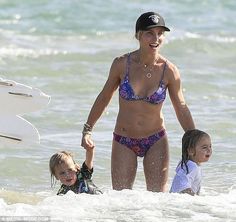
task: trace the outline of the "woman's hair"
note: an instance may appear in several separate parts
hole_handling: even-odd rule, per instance
[[[55,177],[55,168],[59,165],[66,162],[69,159],[67,158],[71,158],[74,162],[73,157],[72,153],[71,153],[67,151],[61,151],[56,153],[50,158],[49,165],[49,167],[51,175],[51,187],[53,187],[54,186],[56,182]]]
[[[182,170],[184,166],[186,167],[187,171],[187,173],[189,173],[188,169],[187,162],[189,159],[189,149],[195,148],[197,144],[202,137],[206,136],[210,137],[209,136],[206,132],[196,129],[192,129],[194,130],[189,130],[185,132],[182,138],[182,159],[180,163],[181,165]]]

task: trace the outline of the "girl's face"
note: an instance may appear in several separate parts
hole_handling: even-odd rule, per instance
[[[156,28],[152,28],[146,31],[139,31],[137,34],[137,38],[140,42],[140,46],[143,47],[144,47],[150,50],[159,50],[163,42],[165,37],[164,34],[165,31],[164,30],[162,27],[154,27]]]
[[[208,161],[212,153],[211,140],[209,136],[203,136],[198,142],[195,147],[196,148],[192,148],[188,151],[189,153],[190,160],[191,160],[197,163],[198,164]]]
[[[72,158],[68,157],[65,163],[61,163],[61,164],[55,167],[55,175],[56,179],[60,180],[63,185],[69,186],[74,185],[77,179],[76,173],[77,171],[76,166]]]

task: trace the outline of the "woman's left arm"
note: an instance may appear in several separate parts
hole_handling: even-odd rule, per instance
[[[182,91],[182,87],[181,83],[180,74],[177,68],[172,64],[170,64],[167,71],[168,75],[168,83],[167,85],[171,101],[175,110],[176,115],[181,126],[184,130],[184,131],[192,129],[196,128],[190,111],[185,101],[184,96]]]

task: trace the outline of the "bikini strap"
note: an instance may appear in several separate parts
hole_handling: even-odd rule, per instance
[[[167,60],[166,60],[164,65],[163,72],[161,77],[161,81],[163,81],[165,71],[167,64]]]
[[[128,53],[127,59],[126,70],[125,77],[128,77],[129,75],[130,61],[131,61],[130,57],[131,53]]]

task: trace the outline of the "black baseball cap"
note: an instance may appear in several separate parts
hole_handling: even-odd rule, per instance
[[[144,13],[137,19],[136,24],[136,33],[141,30],[145,30],[143,31],[156,27],[163,27],[165,31],[170,31],[170,29],[169,28],[165,26],[165,22],[163,18],[160,14],[153,12],[147,12],[145,13]]]

